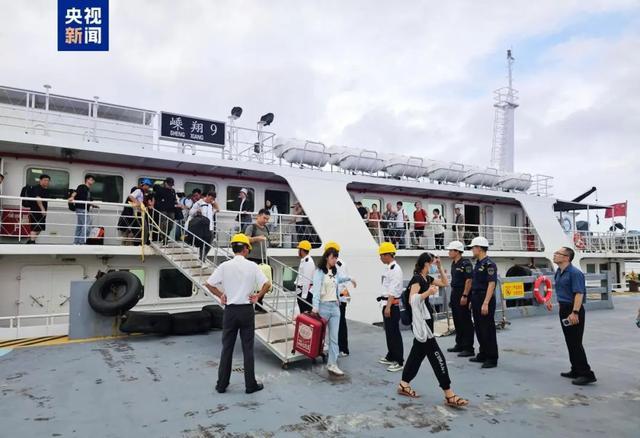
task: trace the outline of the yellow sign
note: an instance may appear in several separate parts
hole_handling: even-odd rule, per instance
[[[509,283],[502,283],[502,296],[506,299],[524,298],[525,294],[524,287],[524,283],[520,282],[513,282]]]

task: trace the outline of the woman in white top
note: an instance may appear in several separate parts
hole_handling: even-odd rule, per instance
[[[445,229],[444,220],[440,213],[439,209],[433,209],[433,217],[431,221],[431,226],[432,224],[434,234],[435,242],[435,248],[436,250],[440,249],[444,249],[444,239]]]
[[[265,200],[265,209],[269,210],[271,218],[271,221],[267,225],[267,227],[271,233],[275,230],[279,223],[279,213],[277,205],[273,203],[269,200]]]
[[[412,328],[415,339],[410,353],[404,366],[402,378],[397,391],[401,395],[413,398],[419,397],[417,393],[411,388],[410,383],[416,376],[425,356],[429,361],[440,386],[444,393],[445,403],[449,406],[460,408],[466,406],[469,402],[463,398],[456,395],[451,388],[451,383],[445,358],[434,337],[433,309],[427,298],[437,293],[440,287],[446,287],[450,283],[439,259],[432,254],[425,252],[419,256],[414,269],[414,275],[409,284],[409,295],[407,300],[410,305],[412,317]],[[435,279],[428,275],[434,262],[438,269],[439,278]]]
[[[324,253],[318,264],[318,268],[314,274],[312,291],[313,297],[313,313],[320,314],[320,316],[328,321],[329,343],[329,355],[327,369],[329,373],[340,376],[344,375],[344,372],[337,367],[337,360],[339,352],[339,342],[338,338],[339,334],[340,315],[339,298],[339,284],[344,283],[349,281],[356,287],[355,281],[349,277],[344,277],[338,274],[336,263],[338,259],[338,252],[333,248],[329,248]]]

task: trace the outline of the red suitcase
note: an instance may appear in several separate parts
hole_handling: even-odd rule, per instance
[[[304,313],[297,316],[296,321],[296,325],[294,335],[294,350],[314,359],[320,356],[324,356],[324,342],[327,324],[327,320],[309,313]]]

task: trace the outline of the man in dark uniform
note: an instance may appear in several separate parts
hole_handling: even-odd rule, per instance
[[[482,368],[493,368],[497,366],[498,358],[498,351],[496,335],[495,314],[496,303],[495,290],[497,283],[497,266],[487,255],[489,243],[485,237],[480,236],[473,239],[471,243],[473,254],[477,261],[473,271],[471,301],[476,334],[479,344],[479,354],[469,361],[482,363]]]
[[[470,261],[462,256],[464,249],[463,243],[459,241],[453,241],[448,245],[449,255],[452,261],[451,270],[451,296],[449,304],[451,308],[456,334],[456,343],[454,347],[447,350],[450,352],[459,352],[458,356],[463,357],[475,356],[474,347],[474,330],[469,303],[469,297],[472,285],[473,267]]]

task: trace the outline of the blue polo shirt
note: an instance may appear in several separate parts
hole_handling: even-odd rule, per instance
[[[563,271],[557,270],[554,275],[556,296],[559,303],[573,303],[575,294],[580,293],[585,295],[584,300],[586,302],[586,286],[585,277],[582,271],[571,264]]]

